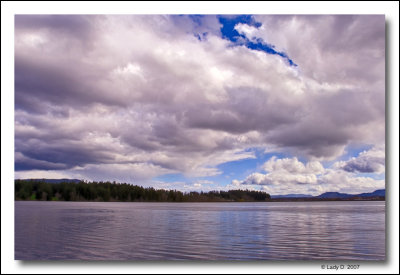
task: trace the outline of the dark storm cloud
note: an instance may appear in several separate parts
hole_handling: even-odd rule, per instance
[[[15,28],[22,32],[37,31],[50,31],[54,32],[58,36],[63,36],[67,35],[71,39],[76,39],[82,42],[90,40],[92,33],[94,29],[92,24],[94,16],[89,17],[84,15],[15,15]]]
[[[49,63],[45,61],[16,57],[15,60],[15,103],[17,109],[41,112],[46,112],[46,110],[41,109],[41,105],[46,102],[53,104],[67,106],[80,107],[97,102],[113,105],[123,105],[123,100],[110,95],[109,91],[105,91],[104,88],[97,86],[100,76],[92,75],[91,68],[85,68],[79,67],[72,70],[70,68],[80,64],[71,63],[67,64]]]
[[[380,100],[376,101],[374,93],[367,90],[363,91],[355,90],[340,90],[334,93],[328,92],[319,93],[311,100],[307,102],[297,120],[289,127],[281,128],[277,131],[272,131],[266,135],[269,141],[284,147],[291,147],[304,152],[310,156],[322,157],[327,156],[335,156],[342,152],[345,146],[352,141],[357,139],[362,135],[375,134],[371,132],[364,133],[363,125],[373,122],[378,123],[380,122],[380,126],[384,126],[384,117],[382,117],[381,109],[384,108],[384,103]],[[381,127],[378,132],[384,133]]]
[[[88,164],[111,163],[115,161],[114,156],[110,150],[110,148],[88,144],[81,142],[74,142],[59,140],[54,143],[43,142],[43,138],[41,141],[36,140],[26,141],[22,144],[17,141],[16,144],[21,154],[25,157],[20,160],[16,159],[16,167],[20,170],[43,169],[43,167],[51,168],[49,167],[60,169],[68,169],[77,166],[83,166]]]
[[[16,57],[15,64],[15,74],[16,108],[23,109],[31,105],[31,111],[41,109],[36,105],[41,105],[45,101],[51,102],[58,105],[62,104],[66,105],[87,102],[89,99],[87,94],[84,90],[83,83],[75,76],[73,71],[67,70],[58,64],[43,64],[40,62],[32,62]],[[30,103],[28,105],[26,101]]]
[[[27,157],[22,154],[22,153],[19,152],[15,154],[15,171],[34,170],[36,169],[41,170],[62,170],[70,168],[67,164],[63,163],[55,163],[36,159]]]

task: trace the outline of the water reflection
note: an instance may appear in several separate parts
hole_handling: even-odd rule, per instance
[[[256,203],[99,203],[77,202],[15,202],[15,258],[27,260],[43,259],[120,260],[173,260],[177,259],[204,260],[301,260],[336,259],[384,260],[385,256],[385,206],[384,202],[330,202]]]

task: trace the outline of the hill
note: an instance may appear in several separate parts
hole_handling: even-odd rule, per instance
[[[315,196],[315,198],[330,199],[346,199],[359,197],[364,198],[381,197],[385,197],[385,189],[380,189],[378,190],[373,191],[375,192],[356,194],[350,194],[335,192],[326,192],[318,196]]]
[[[271,198],[308,198],[313,197],[312,195],[302,194],[287,194],[285,195],[271,195]]]
[[[48,179],[44,178],[40,179],[39,178],[37,179],[23,179],[24,181],[39,182],[51,183],[56,184],[65,182],[66,183],[78,183],[82,181],[83,180],[77,179],[69,179],[65,178],[59,179]]]

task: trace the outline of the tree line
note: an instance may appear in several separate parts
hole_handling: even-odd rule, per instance
[[[84,181],[76,182],[70,182],[50,183],[43,180],[15,180],[15,200],[30,200],[53,201],[102,201],[107,202],[111,201],[132,202],[225,202],[232,201],[236,202],[247,201],[265,201],[270,200],[270,196],[267,192],[248,190],[211,191],[207,192],[183,192],[175,190],[154,189],[153,187],[144,187],[125,183],[107,182],[88,182]]]

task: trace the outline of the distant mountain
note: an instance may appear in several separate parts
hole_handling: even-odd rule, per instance
[[[315,197],[316,198],[328,198],[330,199],[335,198],[339,198],[344,199],[354,197],[370,197],[385,196],[385,189],[381,189],[370,193],[352,194],[350,194],[335,192],[327,192]]]
[[[371,193],[362,193],[357,195],[357,196],[362,197],[380,196],[385,196],[385,189],[381,189],[377,190]]]
[[[64,182],[69,183],[78,183],[82,181],[78,179],[65,179],[67,178],[59,179],[48,179],[42,178],[44,179],[23,179],[26,180],[36,182],[42,182],[51,183],[55,184]]]
[[[312,197],[312,195],[300,194],[287,194],[285,195],[271,195],[271,198],[307,198]]]
[[[345,194],[347,193],[331,192],[326,192],[318,196],[314,196],[317,198],[349,198],[354,196],[355,195]]]

